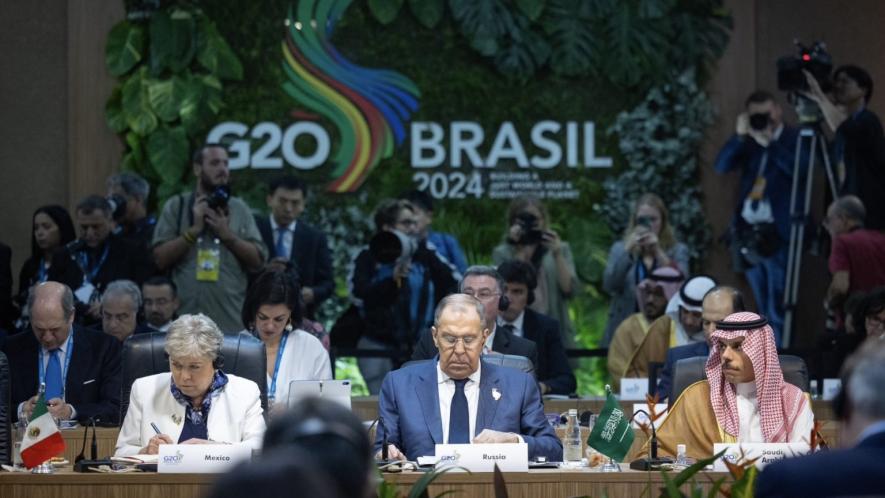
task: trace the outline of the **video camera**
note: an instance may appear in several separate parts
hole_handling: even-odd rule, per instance
[[[817,41],[813,43],[811,47],[805,47],[797,38],[794,42],[797,50],[795,54],[781,57],[777,61],[777,73],[778,89],[787,92],[796,92],[809,90],[803,70],[809,71],[814,77],[825,92],[830,88],[830,75],[833,65],[831,56],[827,53],[825,43]]]
[[[819,106],[813,101],[806,97],[801,93],[809,90],[808,83],[802,70],[807,70],[815,79],[824,92],[828,91],[831,86],[830,75],[833,65],[831,56],[827,53],[825,43],[817,41],[813,43],[811,47],[806,47],[797,39],[793,41],[796,46],[796,54],[784,56],[777,60],[777,73],[778,89],[788,92],[788,102],[794,106],[801,123],[812,124],[819,123],[822,117]],[[751,122],[751,127],[755,124]]]

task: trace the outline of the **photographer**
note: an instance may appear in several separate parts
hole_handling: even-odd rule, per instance
[[[818,104],[827,124],[835,133],[834,147],[834,161],[840,195],[857,195],[867,209],[866,227],[879,230],[885,229],[885,179],[885,138],[880,120],[867,106],[873,92],[873,82],[868,72],[858,66],[846,65],[837,68],[833,74],[833,85],[835,104],[825,95],[818,82],[809,72],[805,71],[809,91],[802,94]]]
[[[684,277],[688,275],[689,252],[685,245],[676,241],[669,220],[668,210],[660,197],[652,193],[643,194],[637,201],[622,240],[616,241],[610,249],[603,276],[603,288],[612,298],[606,327],[601,347],[609,347],[615,331],[623,321],[640,310],[636,290],[639,283],[650,277],[655,269],[668,266],[678,269]]]
[[[730,228],[730,243],[735,271],[743,271],[752,289],[759,313],[767,317],[775,333],[776,343],[780,344],[783,322],[783,299],[790,225],[790,196],[798,131],[782,122],[782,109],[769,92],[757,90],[745,100],[745,112],[738,116],[735,135],[720,150],[714,166],[717,173],[723,174],[741,168],[739,201]]]
[[[537,286],[534,292],[535,298],[530,308],[560,322],[564,346],[568,348],[575,348],[575,330],[568,313],[568,300],[578,292],[579,284],[571,251],[567,242],[562,241],[559,235],[549,228],[549,216],[542,202],[537,198],[528,196],[514,198],[508,209],[508,231],[504,242],[493,250],[492,258],[495,266],[514,259],[532,264],[537,276]]]
[[[153,250],[156,263],[161,271],[168,271],[178,289],[181,302],[180,314],[205,313],[226,333],[237,332],[241,327],[239,312],[245,297],[248,271],[258,269],[266,258],[266,250],[248,206],[241,200],[230,195],[229,185],[228,153],[220,144],[206,144],[195,152],[192,163],[193,173],[197,180],[195,192],[176,195],[166,202],[154,232]]]
[[[374,217],[376,232],[368,249],[363,250],[356,258],[351,279],[352,294],[364,323],[364,334],[356,345],[362,349],[394,349],[402,352],[402,359],[407,358],[420,333],[432,325],[435,306],[445,295],[456,291],[460,275],[453,265],[440,257],[432,243],[419,241],[414,208],[408,201],[387,199],[381,202],[376,209]],[[391,361],[385,358],[365,358],[358,361],[359,367],[371,393],[378,393],[384,376],[394,367]]]

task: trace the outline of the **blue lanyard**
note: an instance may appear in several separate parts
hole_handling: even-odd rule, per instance
[[[41,283],[46,281],[48,275],[48,271],[46,269],[45,262],[43,258],[41,258],[38,264],[38,278],[37,283]]]
[[[72,328],[66,343],[65,352],[65,363],[62,372],[62,382],[63,394],[66,387],[66,378],[73,351],[73,338],[74,332]],[[41,346],[39,353],[39,382],[41,386],[45,383],[45,372],[43,347]]]
[[[88,282],[92,283],[94,279],[97,275],[105,261],[108,255],[110,242],[106,241],[103,253],[96,265],[91,270],[87,271],[88,261],[88,255],[87,251],[82,251],[79,255],[82,270],[85,278]]]
[[[277,378],[281,362],[282,362],[282,356],[289,336],[289,332],[287,332],[281,337],[281,341],[278,350],[273,374],[268,394],[268,398],[272,401],[275,400]]]

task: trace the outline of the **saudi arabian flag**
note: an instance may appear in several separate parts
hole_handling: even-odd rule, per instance
[[[618,462],[622,461],[632,445],[634,438],[634,433],[630,425],[630,421],[621,408],[619,403],[611,392],[609,386],[606,386],[607,396],[606,401],[587,440],[587,444],[602,454],[609,457]]]
[[[52,457],[62,454],[65,449],[65,444],[62,436],[53,418],[48,411],[42,391],[39,395],[21,444],[21,455],[24,465],[29,469],[34,468]]]

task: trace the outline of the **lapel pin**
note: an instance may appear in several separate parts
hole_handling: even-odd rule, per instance
[[[179,415],[175,414],[172,414],[172,418],[173,422],[177,425],[181,423],[182,419]]]
[[[501,397],[501,393],[497,388],[493,388],[492,391],[492,396],[495,401],[498,401]]]

